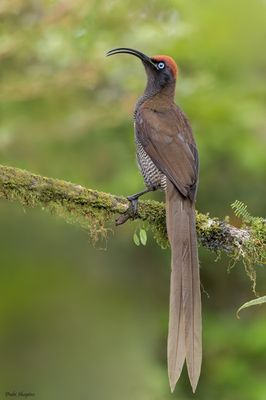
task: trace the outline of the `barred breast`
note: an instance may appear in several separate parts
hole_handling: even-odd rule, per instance
[[[136,151],[137,157],[137,162],[145,183],[146,187],[149,189],[157,190],[157,189],[166,191],[166,176],[158,169],[149,156],[145,151],[142,145],[135,134]]]

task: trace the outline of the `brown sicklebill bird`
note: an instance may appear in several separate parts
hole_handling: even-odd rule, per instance
[[[139,51],[128,48],[117,48],[108,52],[107,56],[124,53],[138,57],[143,63],[147,77],[147,84],[144,94],[137,102],[134,114],[135,137],[137,157],[137,161],[147,189],[128,198],[131,203],[131,212],[136,210],[138,198],[144,193],[158,189],[166,191],[167,230],[171,248],[171,267],[170,308],[168,342],[168,372],[171,390],[173,391],[181,373],[185,360],[192,389],[195,393],[200,374],[202,358],[202,343],[201,300],[199,267],[195,218],[195,201],[197,190],[199,165],[197,148],[193,136],[191,127],[186,117],[174,101],[176,81],[178,70],[175,62],[170,56],[160,55],[149,57]]]

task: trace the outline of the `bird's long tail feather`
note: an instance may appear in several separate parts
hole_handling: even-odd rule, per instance
[[[198,255],[195,222],[195,210],[194,203],[189,199],[185,199],[178,191],[172,183],[168,180],[167,185],[166,203],[167,207],[167,227],[168,235],[171,247],[171,275],[170,298],[170,308],[168,342],[168,372],[171,391],[173,391],[181,373],[185,358],[189,377],[193,392],[195,392],[201,370],[202,352],[201,333],[202,329],[201,314],[201,304],[200,283]]]

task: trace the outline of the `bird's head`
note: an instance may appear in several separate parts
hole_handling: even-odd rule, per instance
[[[123,53],[129,54],[138,57],[142,62],[145,68],[148,80],[148,86],[153,87],[158,90],[162,89],[170,85],[174,85],[177,78],[178,70],[177,66],[175,62],[171,57],[164,55],[158,55],[150,57],[137,50],[129,48],[116,48],[107,52],[107,56]]]

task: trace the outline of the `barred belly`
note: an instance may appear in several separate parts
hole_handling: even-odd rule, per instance
[[[150,189],[155,189],[166,190],[166,176],[158,169],[149,156],[145,151],[142,145],[139,140],[135,137],[136,144],[137,162],[145,183],[146,187]]]

